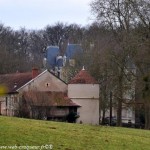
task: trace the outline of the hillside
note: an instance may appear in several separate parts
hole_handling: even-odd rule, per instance
[[[122,149],[129,150],[146,150],[150,149],[150,131],[145,130],[133,129],[123,128],[100,126],[95,126],[75,124],[61,123],[57,122],[43,121],[26,119],[11,117],[4,117],[0,116],[0,149],[27,149],[26,146],[30,149],[51,149],[52,144],[54,150],[117,150],[115,149],[122,150]],[[9,146],[15,146],[13,147],[7,147]],[[43,147],[39,146],[43,145]]]

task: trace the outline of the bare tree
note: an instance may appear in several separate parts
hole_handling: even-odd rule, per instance
[[[110,0],[106,1],[98,0],[94,0],[91,4],[91,9],[96,18],[96,20],[104,24],[113,34],[112,39],[110,42],[111,46],[112,46],[109,52],[110,54],[111,63],[113,64],[113,68],[112,72],[114,83],[115,91],[115,95],[117,102],[117,125],[121,127],[122,111],[122,104],[124,100],[124,93],[126,89],[124,86],[125,83],[127,78],[126,74],[125,69],[127,69],[127,63],[129,57],[132,61],[132,59],[134,55],[134,51],[131,47],[132,43],[129,41],[132,41],[132,37],[130,33],[134,25],[135,14],[133,9],[131,6],[130,1],[126,0]]]

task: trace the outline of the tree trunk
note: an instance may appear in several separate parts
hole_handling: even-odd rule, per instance
[[[119,78],[118,91],[118,99],[117,112],[117,126],[122,126],[122,106],[123,92],[123,76],[121,71],[121,74]]]
[[[111,127],[112,124],[112,92],[110,92],[110,118],[109,123]]]
[[[145,129],[149,129],[150,131],[150,103],[145,103]]]
[[[102,124],[105,124],[105,109],[104,107],[102,114]]]
[[[117,115],[117,126],[122,126],[122,101],[119,97],[118,102]]]

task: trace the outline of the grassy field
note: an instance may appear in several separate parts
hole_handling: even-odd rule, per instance
[[[150,150],[150,131],[145,130],[133,129],[124,128],[97,126],[84,125],[76,124],[61,123],[55,122],[24,119],[12,117],[4,117],[0,116],[0,149],[28,149],[42,149],[65,150]],[[53,145],[53,148],[50,146]]]

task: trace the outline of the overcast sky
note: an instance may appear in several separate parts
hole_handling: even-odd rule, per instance
[[[0,23],[4,24],[5,26],[9,26],[13,28],[14,29],[20,29],[20,27],[24,27],[27,29],[41,29],[45,27],[47,25],[53,25],[58,22],[69,23],[67,24],[75,23],[83,26],[88,24],[91,22],[90,17],[90,8],[89,4],[92,0],[0,0]]]

